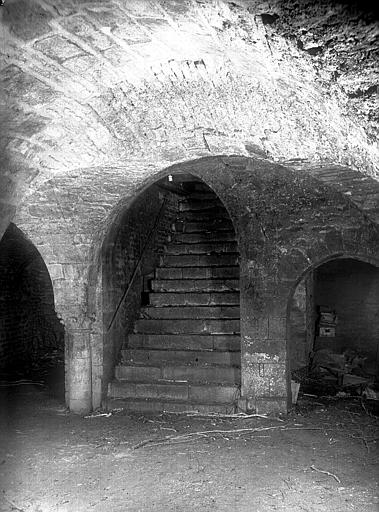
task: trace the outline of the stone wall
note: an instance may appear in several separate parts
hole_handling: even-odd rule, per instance
[[[101,254],[108,235],[115,227],[119,227],[122,214],[150,185],[167,174],[189,173],[199,177],[215,191],[229,212],[238,236],[241,260],[242,391],[246,407],[261,410],[286,410],[288,393],[287,354],[287,305],[299,277],[331,256],[349,254],[375,259],[378,255],[378,229],[353,203],[349,197],[300,171],[288,169],[259,158],[221,156],[204,158],[172,166],[155,174],[155,168],[141,167],[139,176],[127,167],[97,170],[98,181],[82,175],[80,189],[68,189],[71,176],[47,183],[33,199],[20,210],[20,220],[46,259],[48,268],[57,271],[52,275],[58,310],[63,312],[68,337],[68,372],[67,385],[68,401],[73,409],[80,410],[90,407],[93,395],[100,396],[104,388],[102,355],[104,336]],[[39,217],[31,215],[43,207],[47,228],[43,234],[39,228]],[[88,377],[92,366],[91,391]],[[58,269],[64,271],[58,280]]]
[[[289,360],[289,367],[291,371],[308,365],[309,359],[309,353],[312,349],[312,346],[308,347],[307,324],[307,306],[310,307],[307,303],[307,290],[305,281],[301,281],[296,288],[290,305],[289,322],[288,352],[287,356]]]

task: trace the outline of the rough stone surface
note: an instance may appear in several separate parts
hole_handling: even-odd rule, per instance
[[[379,48],[378,43],[378,29],[379,11],[373,2],[332,2],[325,0],[316,2],[304,1],[300,3],[291,0],[285,2],[279,1],[271,2],[269,6],[261,1],[259,7],[262,11],[268,6],[268,12],[276,15],[272,23],[265,23],[268,33],[274,37],[278,34],[294,42],[301,52],[305,53],[317,71],[319,83],[334,91],[339,90],[344,112],[354,115],[362,123],[373,143],[377,140],[379,127],[377,114],[378,80],[379,76],[378,69]],[[265,22],[263,13],[261,21]]]

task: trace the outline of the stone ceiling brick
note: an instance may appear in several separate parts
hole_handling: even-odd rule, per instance
[[[40,51],[45,55],[61,63],[68,59],[79,55],[83,55],[85,52],[79,47],[74,43],[71,42],[66,38],[59,35],[54,35],[54,36],[41,40],[35,43],[34,48],[39,51]]]
[[[112,41],[87,19],[86,19],[84,15],[77,15],[70,17],[60,19],[59,23],[65,30],[82,39],[89,44],[100,50],[105,50],[111,47]]]

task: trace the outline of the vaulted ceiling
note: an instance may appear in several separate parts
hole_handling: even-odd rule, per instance
[[[49,179],[67,176],[66,186],[100,180],[104,170],[116,169],[133,179],[174,163],[211,154],[231,154],[252,155],[280,162],[312,162],[303,169],[336,165],[354,170],[375,181],[379,174],[377,83],[379,35],[377,16],[362,2],[358,7],[346,2],[279,1],[131,0],[7,0],[0,10],[1,136],[0,217],[14,211],[23,195],[32,193]]]

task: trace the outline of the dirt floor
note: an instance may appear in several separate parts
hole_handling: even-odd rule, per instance
[[[166,415],[154,416],[116,412],[111,415],[85,418],[66,412],[61,396],[53,387],[21,384],[16,386],[1,386],[0,459],[0,511],[46,512],[191,511],[292,511],[360,511],[379,511],[379,418],[374,415],[371,404],[360,400],[302,399],[290,415],[280,418],[221,419]]]

